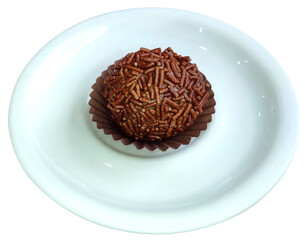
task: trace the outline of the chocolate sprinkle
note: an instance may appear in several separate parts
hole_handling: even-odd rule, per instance
[[[151,141],[159,141],[176,135],[191,126],[209,100],[209,91],[212,87],[204,75],[199,71],[196,64],[192,64],[190,57],[183,57],[174,52],[171,48],[167,48],[162,53],[160,48],[150,50],[142,47],[139,51],[130,53],[120,60],[115,63],[114,68],[108,69],[109,75],[102,82],[103,95],[107,103],[107,107],[110,111],[110,116],[119,126],[125,133],[136,140]]]

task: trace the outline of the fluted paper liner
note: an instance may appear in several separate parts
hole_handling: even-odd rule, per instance
[[[202,130],[207,130],[207,123],[211,121],[212,119],[211,115],[216,112],[214,107],[216,103],[214,99],[214,93],[210,88],[209,92],[210,96],[208,101],[203,105],[203,111],[194,122],[190,127],[176,135],[169,138],[164,139],[160,141],[151,142],[147,142],[135,140],[124,133],[118,126],[111,118],[109,109],[107,108],[107,104],[103,96],[103,87],[102,83],[104,79],[108,76],[110,71],[115,67],[112,65],[108,67],[108,69],[103,72],[101,76],[97,78],[96,83],[92,87],[92,91],[90,95],[91,98],[89,102],[90,107],[89,113],[93,115],[91,120],[96,123],[98,129],[103,129],[105,135],[112,135],[113,140],[116,141],[120,140],[124,145],[128,145],[132,144],[138,149],[147,148],[150,152],[156,149],[160,149],[161,151],[165,151],[169,148],[178,149],[182,145],[188,145],[190,142],[192,137],[198,137]]]

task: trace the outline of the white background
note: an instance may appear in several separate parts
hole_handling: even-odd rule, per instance
[[[138,1],[132,0],[124,1],[120,0],[112,1],[93,0],[79,1],[66,0],[40,1],[31,0],[23,1],[12,0],[0,2],[0,70],[1,74],[0,103],[0,139],[1,143],[0,176],[0,239],[42,239],[46,240],[51,239],[122,239],[126,240],[149,239],[232,239],[236,240],[269,239],[305,239],[305,138],[305,132],[303,127],[305,98],[305,9],[303,0],[262,0],[197,1],[188,0],[180,1]],[[22,70],[37,51],[54,37],[74,24],[94,16],[111,11],[128,8],[153,7],[170,7],[194,11],[216,18],[234,26],[247,33],[263,45],[278,61],[282,66],[291,80],[298,98],[300,111],[301,125],[298,147],[290,167],[282,179],[266,197],[249,210],[234,218],[211,227],[191,232],[167,235],[146,235],[123,232],[106,228],[87,221],[69,212],[54,202],[36,187],[26,175],[19,164],[14,153],[10,142],[7,122],[10,97],[14,86]]]

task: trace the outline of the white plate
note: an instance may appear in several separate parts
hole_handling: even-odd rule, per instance
[[[218,223],[242,212],[254,204],[270,191],[284,173],[294,153],[298,132],[298,112],[296,99],[290,82],[279,65],[266,50],[248,36],[227,24],[199,14],[179,10],[165,9],[132,9],[101,15],[83,22],[69,29],[48,43],[29,63],[18,80],[11,100],[9,124],[12,142],[21,165],[32,180],[48,195],[65,208],[91,221],[113,228],[134,232],[165,233],[187,231]],[[159,151],[136,150],[134,146],[125,146],[100,132],[90,120],[88,101],[91,86],[102,70],[129,52],[138,50],[141,46],[150,48],[171,46],[179,54],[191,56],[212,84],[217,104],[213,119],[201,136],[179,150]]]

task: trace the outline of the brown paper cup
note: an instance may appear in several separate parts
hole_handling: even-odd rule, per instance
[[[101,76],[97,78],[96,83],[92,87],[92,91],[90,95],[91,98],[89,102],[90,107],[89,113],[93,115],[91,120],[96,123],[98,129],[103,129],[105,135],[112,135],[113,140],[116,141],[120,140],[124,145],[128,145],[132,144],[138,149],[146,148],[150,151],[157,149],[165,151],[169,148],[178,149],[182,145],[188,145],[193,137],[198,137],[202,130],[207,130],[207,123],[211,122],[212,118],[211,114],[215,113],[215,107],[216,103],[214,99],[214,93],[210,88],[209,92],[210,96],[208,101],[203,107],[203,111],[199,117],[194,121],[193,125],[188,128],[184,131],[175,136],[165,139],[161,141],[149,142],[139,141],[135,140],[124,133],[110,117],[110,112],[107,107],[107,103],[103,97],[103,86],[102,81],[107,77],[114,67],[114,65],[108,66],[108,70],[104,71]]]

